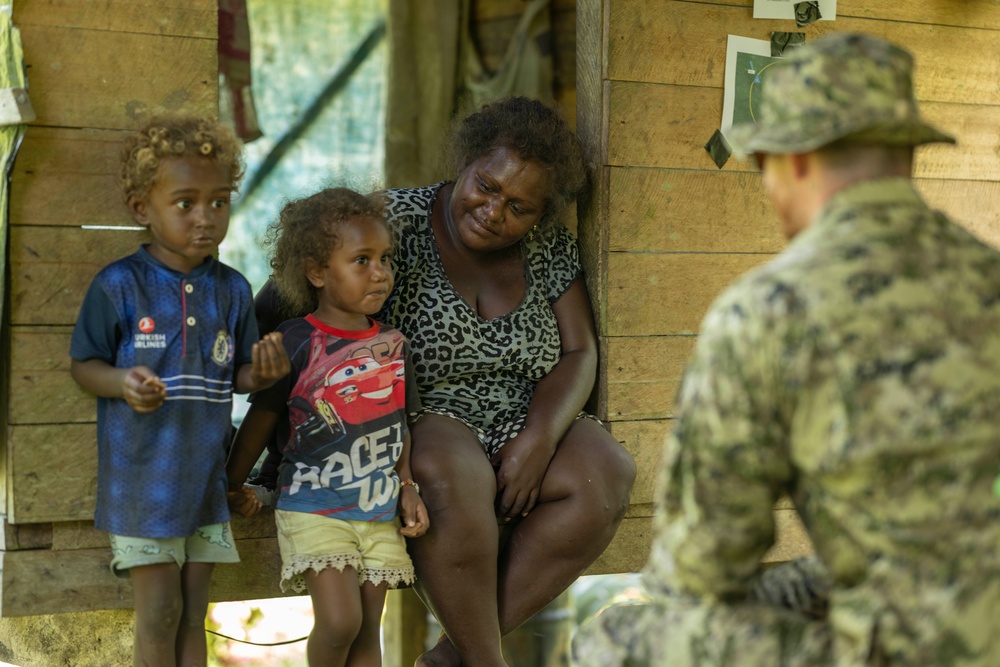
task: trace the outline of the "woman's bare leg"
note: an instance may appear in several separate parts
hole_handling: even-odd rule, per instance
[[[627,509],[636,471],[632,456],[596,422],[589,419],[578,419],[560,443],[543,480],[539,503],[532,512],[515,526],[504,550],[500,555],[498,601],[501,633],[505,635],[523,624],[569,587],[580,574],[601,555],[612,539]]]
[[[493,506],[496,487],[495,474],[478,440],[466,426],[452,419],[429,413],[413,425],[411,468],[430,516],[430,530],[422,537],[407,541],[417,574],[416,590],[426,605],[434,612],[451,641],[442,642],[419,658],[415,664],[421,667],[443,667],[464,664],[477,667],[505,667],[501,653],[497,593],[498,528]]]
[[[627,451],[593,420],[582,419],[575,422],[560,444],[543,481],[539,503],[531,513],[510,529],[512,534],[499,558],[498,615],[501,633],[505,635],[520,626],[566,589],[605,549],[613,537],[626,511],[636,472],[634,461]],[[460,665],[459,653],[449,640],[450,634],[417,662],[417,666]]]

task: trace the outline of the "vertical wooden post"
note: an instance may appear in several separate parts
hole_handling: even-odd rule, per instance
[[[382,624],[384,644],[383,659],[384,667],[412,667],[416,659],[424,652],[428,631],[427,610],[412,589],[402,589],[388,592]]]

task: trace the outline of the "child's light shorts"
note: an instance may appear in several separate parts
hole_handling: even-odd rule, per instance
[[[332,567],[342,572],[348,566],[357,570],[359,585],[369,581],[376,585],[386,583],[390,589],[412,584],[415,578],[413,566],[406,549],[405,538],[400,534],[398,520],[373,522],[349,521],[322,515],[275,509],[278,541],[283,565],[280,584],[282,591],[302,593],[307,591],[303,574],[310,569],[317,572]]]
[[[110,569],[116,576],[127,577],[129,569],[140,566],[173,562],[182,568],[186,562],[223,563],[236,563],[240,561],[231,530],[229,522],[200,526],[193,535],[187,537],[167,538],[149,538],[122,536],[110,534],[110,539],[113,556]]]

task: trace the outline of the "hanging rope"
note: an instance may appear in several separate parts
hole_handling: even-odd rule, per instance
[[[257,646],[266,647],[280,646],[300,642],[308,639],[308,635],[300,638],[270,643],[265,643],[255,642],[248,640],[238,639],[206,628],[206,632],[221,637],[230,641]]]

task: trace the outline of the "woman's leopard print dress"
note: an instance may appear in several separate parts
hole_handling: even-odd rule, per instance
[[[461,420],[476,432],[490,456],[520,430],[535,386],[559,361],[561,348],[557,321],[550,305],[561,298],[581,271],[575,238],[560,223],[522,242],[525,256],[526,292],[522,301],[511,313],[485,321],[453,288],[441,264],[430,221],[431,211],[436,195],[444,183],[422,188],[389,190],[387,217],[398,244],[393,262],[396,282],[392,294],[376,318],[400,330],[411,341],[411,358],[424,410]]]

